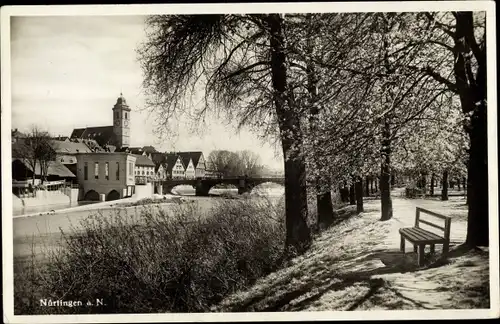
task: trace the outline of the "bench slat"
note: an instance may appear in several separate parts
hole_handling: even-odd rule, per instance
[[[438,235],[434,233],[421,228],[415,228],[414,230],[420,233],[426,237],[428,239],[433,239],[437,240],[442,239],[444,240],[444,237]]]
[[[445,231],[445,228],[441,226],[435,224],[431,222],[421,219],[419,219],[419,222],[439,229],[443,231]]]
[[[412,228],[408,230],[413,234],[413,236],[417,238],[418,241],[422,241],[435,240],[436,238],[435,236],[433,236],[428,232],[424,232],[419,228]],[[438,239],[439,239],[439,237],[437,238]]]
[[[413,243],[425,243],[429,244],[438,243],[442,243],[446,241],[444,238],[439,236],[434,233],[418,228],[403,228],[398,232],[407,239]]]
[[[451,217],[445,216],[431,211],[420,207],[416,207],[416,209],[422,212],[433,216],[439,218],[446,220],[451,219]]]
[[[416,242],[420,241],[425,240],[425,237],[422,237],[412,230],[414,228],[404,228],[400,230],[400,233],[406,237],[406,238],[412,242]]]

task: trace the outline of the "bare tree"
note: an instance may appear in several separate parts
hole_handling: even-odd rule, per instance
[[[259,155],[254,152],[247,150],[237,152],[240,166],[240,171],[243,173],[241,174],[250,177],[256,177],[261,175],[263,168],[261,164]]]
[[[226,177],[238,176],[242,174],[240,174],[239,156],[234,152],[229,151],[225,150],[215,150],[211,151],[207,158],[208,163],[210,164],[214,171]]]
[[[35,181],[37,165],[40,169],[42,183],[47,180],[49,163],[55,159],[55,152],[50,145],[51,137],[47,131],[41,130],[38,126],[33,126],[22,142],[16,144],[14,154],[25,161],[33,171],[33,181]]]
[[[285,175],[286,247],[302,253],[311,244],[311,234],[307,222],[307,204],[305,160],[302,152],[303,132],[293,90],[288,83],[287,45],[285,41],[285,32],[287,21],[282,14],[257,14],[253,15],[186,15],[152,16],[146,24],[153,30],[148,33],[148,40],[139,48],[139,58],[145,75],[144,84],[148,97],[147,106],[157,113],[160,128],[168,129],[173,117],[185,114],[198,116],[200,120],[211,107],[213,112],[218,112],[220,106],[229,119],[237,120],[240,125],[256,126],[264,130],[270,129],[274,133],[278,127],[283,151]],[[185,99],[194,94],[202,83],[205,90],[205,104],[200,111],[192,111]]]

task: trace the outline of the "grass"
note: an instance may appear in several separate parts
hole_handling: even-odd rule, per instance
[[[256,279],[274,271],[283,264],[284,238],[283,208],[265,200],[253,201],[248,199],[230,201],[219,200],[210,211],[204,212],[195,204],[173,205],[174,211],[169,213],[153,205],[144,207],[140,214],[117,213],[111,218],[100,217],[99,213],[94,213],[70,233],[63,233],[63,247],[49,253],[42,261],[34,257],[15,264],[15,314],[100,313],[198,312],[203,312],[229,294],[252,285]],[[97,298],[103,299],[104,305],[92,307],[40,307],[41,298],[63,300],[93,301]]]

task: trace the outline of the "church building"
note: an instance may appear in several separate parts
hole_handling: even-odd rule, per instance
[[[131,110],[122,94],[121,93],[112,109],[113,113],[113,126],[104,126],[80,128],[74,129],[70,137],[72,140],[95,140],[102,148],[108,148],[119,149],[130,146],[130,114]]]

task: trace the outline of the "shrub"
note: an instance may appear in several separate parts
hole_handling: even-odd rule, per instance
[[[22,269],[16,269],[15,288],[15,314],[72,313],[137,313],[160,312],[203,312],[229,294],[252,285],[257,279],[279,268],[283,263],[285,233],[282,203],[277,205],[265,199],[218,200],[211,209],[204,212],[195,204],[173,205],[169,212],[153,206],[146,206],[134,213],[125,214],[118,212],[111,218],[105,218],[98,213],[92,215],[70,234],[62,233],[65,243],[63,248],[47,256],[47,262],[42,265],[25,264]],[[105,305],[97,307],[39,307],[38,298],[50,298],[54,300],[78,300],[86,302],[102,298]]]

